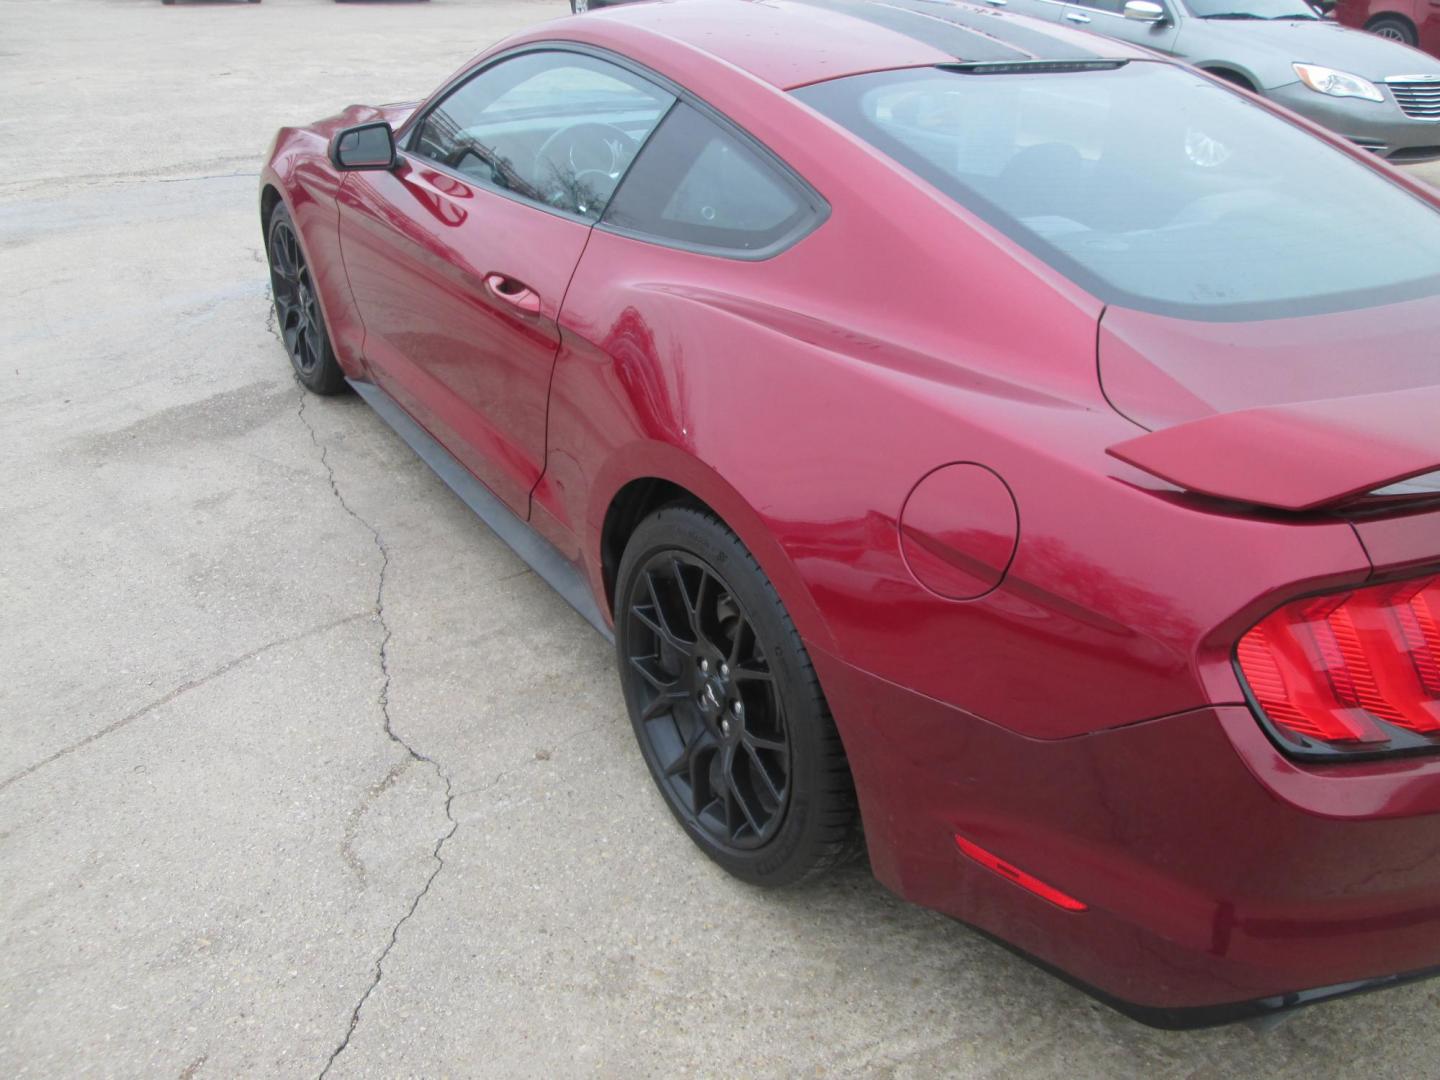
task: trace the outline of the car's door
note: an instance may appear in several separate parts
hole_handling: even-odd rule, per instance
[[[482,68],[428,106],[405,132],[395,170],[349,174],[340,194],[340,234],[345,266],[365,332],[364,355],[374,378],[514,510],[527,515],[530,492],[544,467],[547,390],[560,338],[556,318],[588,235],[628,166],[674,98],[621,66],[577,52],[546,50],[519,53]]]
[[[1156,23],[1126,18],[1124,14],[1124,0],[1072,0],[1066,4],[1062,19],[1065,23],[1167,54],[1173,54],[1178,32],[1175,0],[1154,0],[1165,9],[1165,17]]]

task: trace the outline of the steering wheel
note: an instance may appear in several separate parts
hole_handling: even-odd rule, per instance
[[[608,197],[626,166],[639,150],[640,143],[618,127],[603,122],[581,121],[557,130],[542,143],[535,155],[534,173],[552,203],[574,203],[574,208],[584,212],[587,201]]]

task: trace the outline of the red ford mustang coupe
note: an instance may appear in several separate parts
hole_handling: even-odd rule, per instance
[[[1314,126],[1210,77],[1114,41],[950,0],[679,0],[557,21],[489,49],[422,103],[364,108],[279,134],[262,178],[261,207],[279,324],[300,382],[320,394],[351,385],[616,648],[622,685],[641,751],[671,812],[704,853],[747,882],[781,886],[825,869],[864,846],[877,877],[898,894],[967,921],[1152,1024],[1204,1024],[1393,983],[1440,967],[1440,209],[1437,194]]]

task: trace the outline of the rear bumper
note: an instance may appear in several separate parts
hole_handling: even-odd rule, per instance
[[[1214,707],[1081,737],[1050,741],[1029,739],[864,673],[819,650],[812,650],[856,774],[873,868],[882,882],[902,896],[970,923],[1149,1023],[1182,1027],[1221,1022],[1432,974],[1440,965],[1440,757],[1349,767],[1302,768],[1279,754],[1244,706]],[[1089,906],[1084,912],[1065,911],[962,856],[953,841],[959,833]]]
[[[1117,998],[1056,968],[991,934],[981,931],[986,937],[1130,1018],[1153,1027],[1170,1030],[1191,1030],[1269,1017],[1344,997],[1351,997],[1440,977],[1440,967],[1321,987],[1217,1005],[1160,1007],[1143,1005]]]
[[[1266,97],[1314,122],[1322,125],[1382,157],[1403,164],[1440,159],[1440,122],[1408,118],[1391,98],[1378,102],[1352,98],[1336,98],[1315,92],[1298,82],[1263,91]]]

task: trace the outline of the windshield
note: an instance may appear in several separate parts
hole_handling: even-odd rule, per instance
[[[1199,75],[1169,64],[1133,62],[1118,68],[1038,74],[982,74],[947,68],[879,72],[816,84],[793,92],[986,220],[1106,303],[1186,317],[1218,320],[1279,317],[1367,306],[1440,293],[1440,212],[1332,146]]]
[[[1183,0],[1187,7],[1195,15],[1202,18],[1276,19],[1319,19],[1317,12],[1302,0]]]

